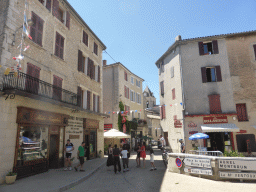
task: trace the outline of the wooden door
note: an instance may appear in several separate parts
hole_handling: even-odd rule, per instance
[[[58,168],[59,164],[59,135],[50,135],[50,143],[49,160],[49,168],[55,169],[53,168]]]

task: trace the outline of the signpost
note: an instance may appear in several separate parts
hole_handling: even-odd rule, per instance
[[[220,160],[219,158],[218,162],[219,166],[219,169],[226,169],[233,170],[250,171],[256,171],[256,161],[237,160],[233,160],[229,159],[225,160]]]
[[[196,167],[205,168],[211,168],[211,160],[209,159],[205,159],[189,158],[185,158],[184,161],[185,165],[188,166]]]
[[[193,168],[189,168],[185,167],[184,170],[186,173],[198,174],[203,175],[213,175],[212,172],[212,170],[211,169],[207,169]]]

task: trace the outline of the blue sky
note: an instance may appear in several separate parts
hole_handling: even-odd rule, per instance
[[[120,62],[126,66],[129,70],[144,79],[143,86],[143,90],[147,84],[157,99],[157,104],[159,104],[159,90],[158,71],[155,63],[174,41],[176,35],[181,35],[182,39],[205,36],[245,31],[256,30],[255,24],[256,20],[255,12],[256,8],[256,2],[253,0],[240,1],[236,0],[68,0],[72,6],[107,47],[106,51],[115,59],[113,61],[105,52],[102,59],[106,59],[108,64],[114,63],[115,61]]]

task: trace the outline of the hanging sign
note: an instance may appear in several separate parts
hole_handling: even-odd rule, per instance
[[[185,158],[184,161],[185,165],[188,166],[198,167],[207,168],[211,168],[211,160],[209,159],[205,159],[189,158]]]
[[[220,171],[219,174],[220,178],[241,179],[251,179],[256,180],[256,173],[254,172],[255,173],[243,172],[224,172]]]
[[[239,160],[229,160],[231,159],[224,160],[220,160],[219,158],[218,162],[219,166],[219,169],[225,169],[234,170],[251,171],[256,171],[256,161],[254,160],[255,161]]]
[[[212,172],[212,170],[211,169],[207,169],[193,168],[189,168],[185,167],[184,170],[186,173],[198,174],[203,175],[213,175]]]
[[[182,162],[180,158],[176,158],[176,161],[175,161],[178,168],[180,168],[182,166]]]

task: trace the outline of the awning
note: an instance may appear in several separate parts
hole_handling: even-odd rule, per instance
[[[127,138],[131,138],[131,136],[122,132],[119,131],[115,129],[111,129],[108,131],[104,132],[104,138],[120,138],[118,139]]]
[[[209,124],[201,126],[202,132],[238,132],[240,131],[238,127],[234,124]]]

